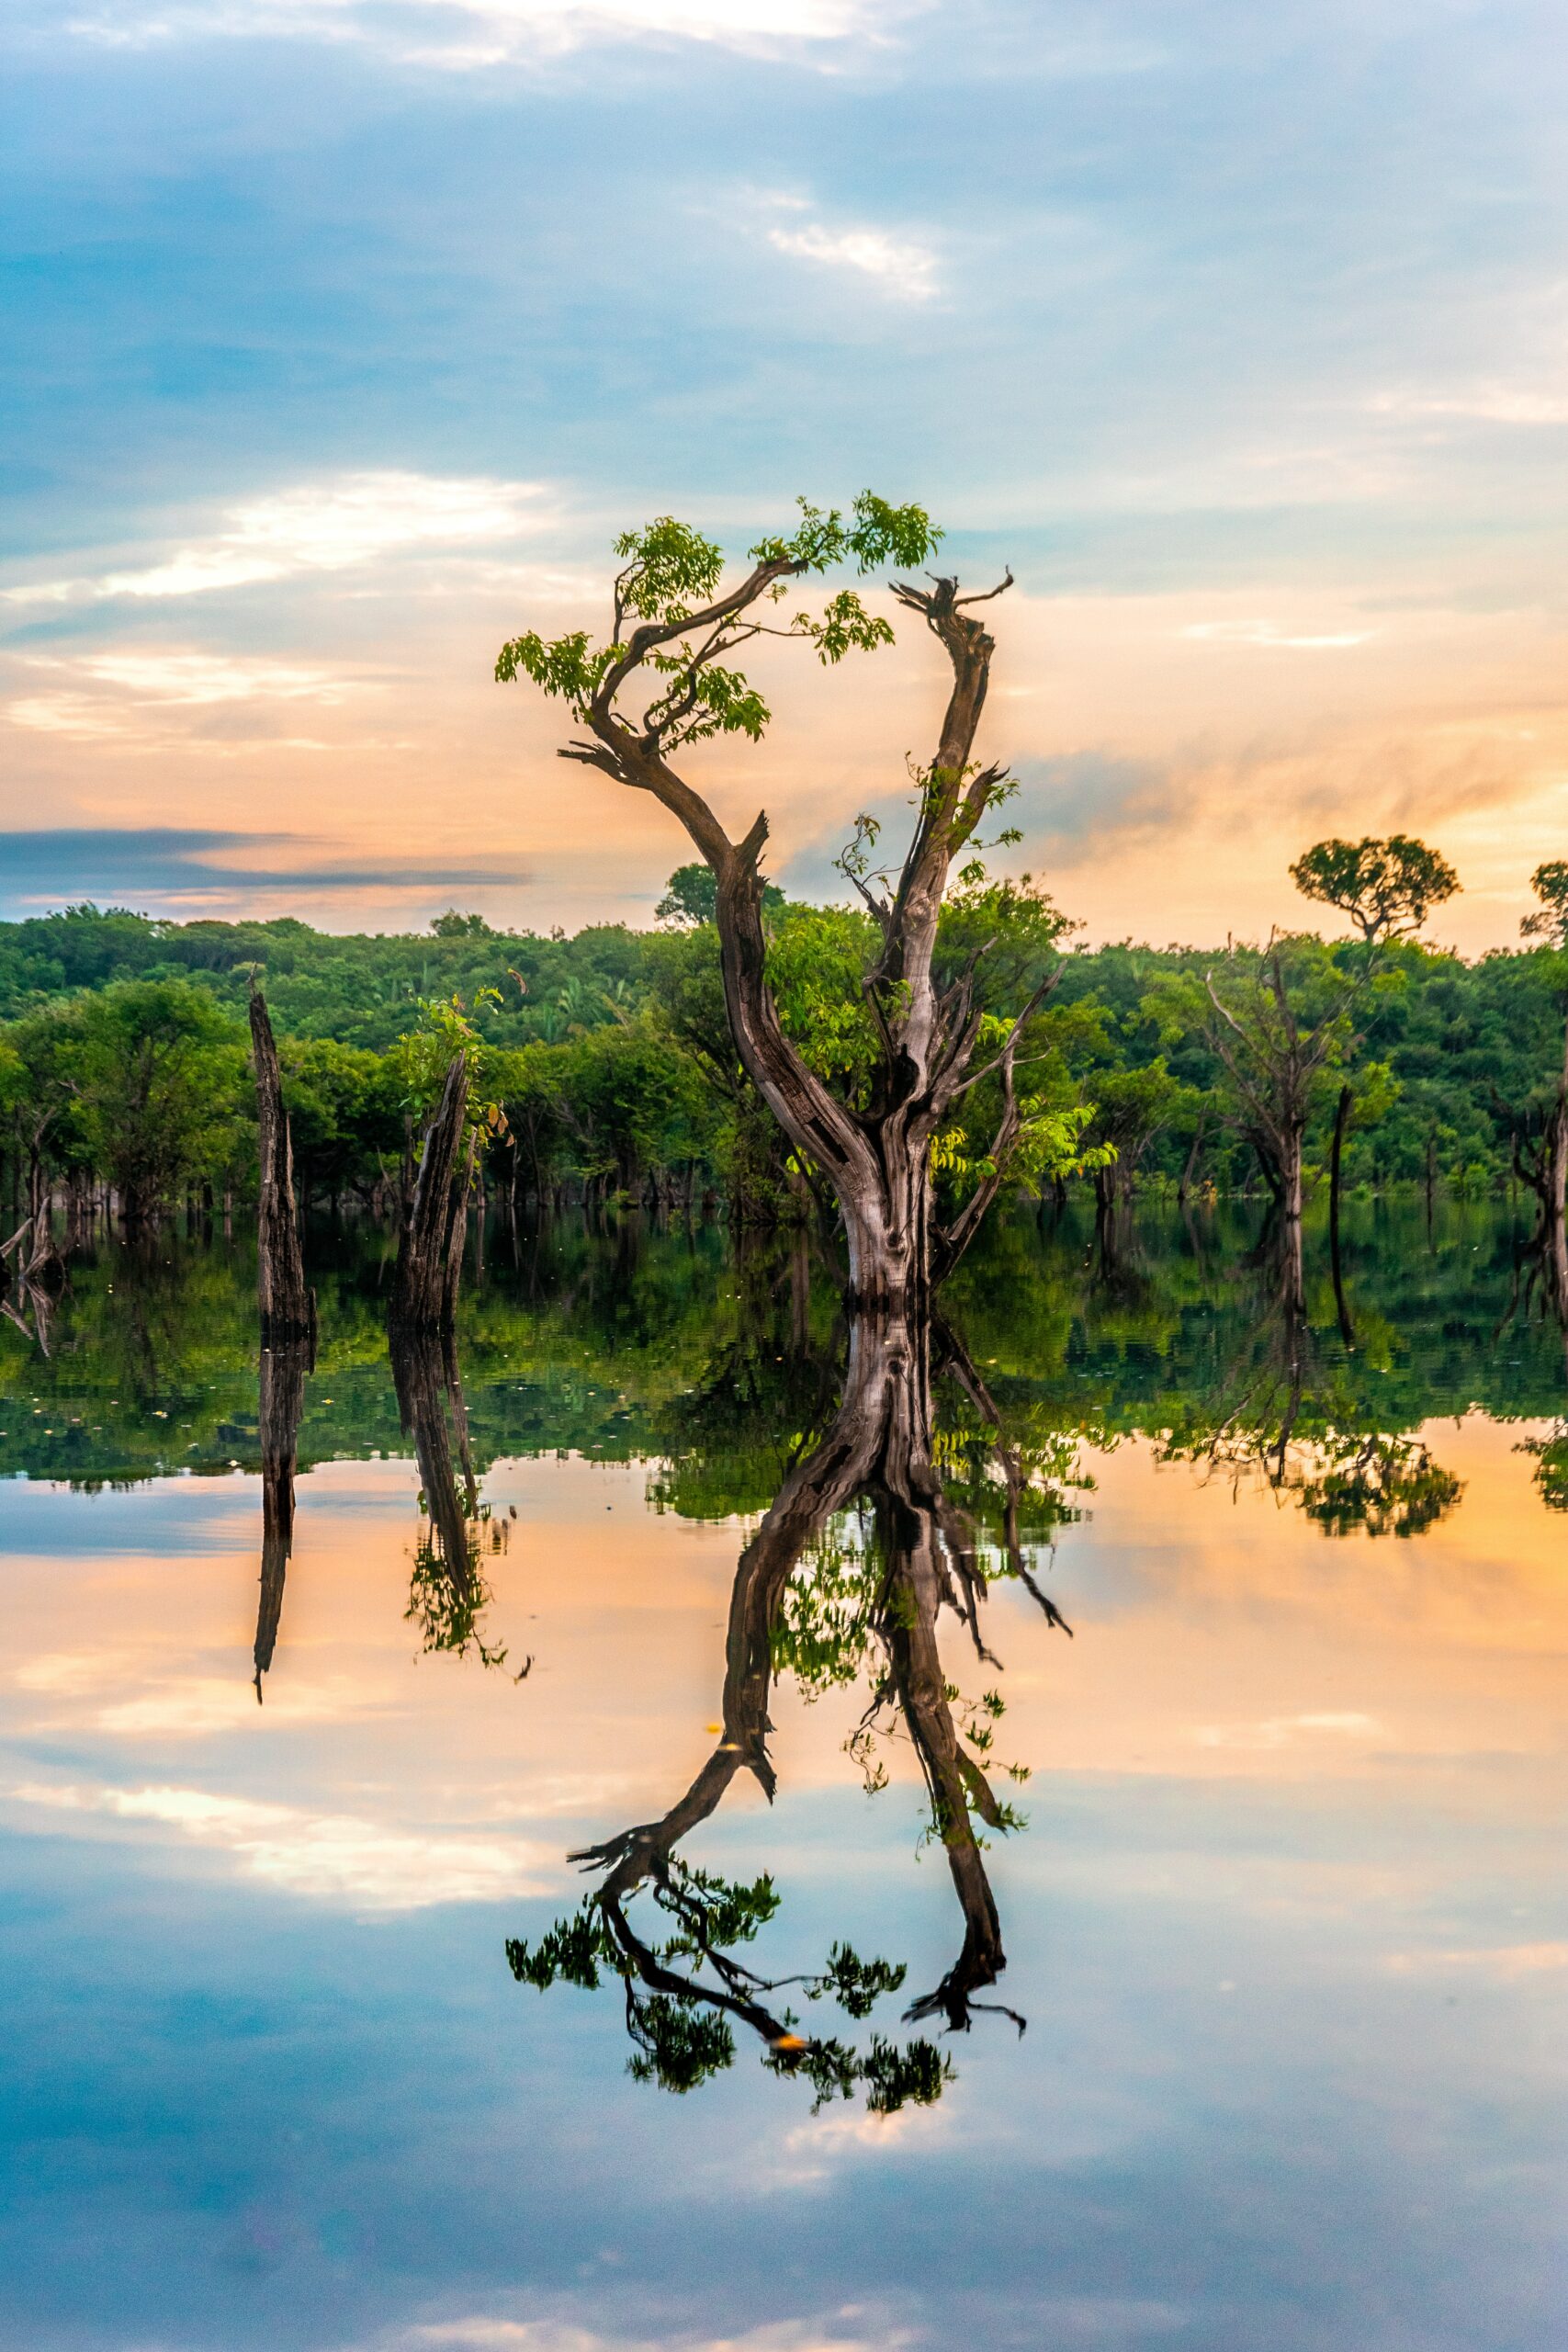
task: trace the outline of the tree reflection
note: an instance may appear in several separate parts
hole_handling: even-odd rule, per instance
[[[420,1476],[421,1531],[416,1544],[407,1616],[420,1627],[424,1652],[474,1653],[487,1668],[504,1665],[508,1652],[486,1643],[479,1622],[491,1595],[479,1564],[486,1550],[497,1555],[507,1547],[511,1525],[479,1500],[456,1346],[451,1331],[396,1326],[389,1336],[389,1350],[401,1427],[413,1442]]]
[[[258,1425],[263,1489],[263,1537],[260,1591],[254,1652],[254,1685],[258,1704],[262,1699],[263,1677],[271,1668],[280,1627],[286,1579],[293,1542],[298,1436],[303,1406],[305,1376],[311,1364],[308,1340],[261,1346]]]
[[[730,1883],[692,1868],[679,1845],[715,1813],[738,1774],[749,1772],[773,1799],[770,1702],[775,1672],[795,1670],[810,1689],[869,1675],[872,1699],[850,1746],[878,1786],[877,1741],[894,1736],[910,1742],[929,1796],[929,1837],[943,1849],[964,1927],[959,1951],[939,1983],[905,2008],[908,2023],[941,2017],[949,2030],[966,2030],[1006,1966],[998,1914],[984,1860],[985,1836],[1020,1826],[987,1778],[998,1696],[964,1706],[940,1657],[939,1622],[945,1609],[961,1621],[977,1659],[995,1666],[982,1632],[982,1607],[994,1572],[1021,1577],[1052,1625],[1064,1623],[1024,1562],[1031,1514],[1048,1522],[1064,1510],[1029,1447],[1006,1442],[984,1383],[953,1334],[898,1317],[853,1318],[839,1402],[825,1429],[802,1445],[739,1560],[730,1599],[719,1741],[694,1780],[666,1813],[571,1857],[602,1876],[579,1910],[534,1944],[508,1943],[513,1974],[542,1990],[559,1981],[596,1988],[606,1972],[623,1983],[634,2075],[684,2091],[733,2062],[737,2027],[758,2037],[773,2070],[807,2076],[820,2100],[861,2093],[875,2112],[936,2099],[952,2073],[929,2039],[898,2044],[874,2033],[865,2047],[811,2030],[777,1997],[788,1988],[811,2004],[832,2001],[857,2021],[904,1984],[905,1966],[835,1943],[818,1973],[780,1979],[740,1958],[779,1907],[772,1880]],[[932,1359],[953,1377],[970,1427],[953,1453],[971,1490],[979,1481],[980,1427],[995,1464],[993,1510],[952,1492],[941,1476],[932,1412]]]
[[[1267,1248],[1267,1233],[1253,1261],[1264,1282],[1262,1307],[1247,1345],[1227,1357],[1215,1392],[1179,1399],[1160,1449],[1163,1461],[1187,1460],[1239,1483],[1255,1477],[1292,1501],[1326,1536],[1416,1537],[1438,1523],[1457,1505],[1464,1491],[1462,1481],[1440,1465],[1418,1433],[1370,1425],[1350,1354],[1327,1355],[1297,1293],[1294,1276]],[[1389,1352],[1388,1336],[1376,1317],[1364,1316],[1359,1352],[1374,1363]],[[1336,1300],[1341,1334],[1348,1327],[1342,1282],[1336,1276]]]

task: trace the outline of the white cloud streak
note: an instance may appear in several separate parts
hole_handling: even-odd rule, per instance
[[[1386,1737],[1384,1727],[1374,1716],[1354,1712],[1323,1712],[1265,1719],[1253,1723],[1200,1727],[1193,1735],[1199,1744],[1212,1748],[1249,1751],[1275,1751],[1307,1739],[1355,1744]]]
[[[1464,389],[1433,391],[1414,390],[1392,391],[1375,396],[1368,404],[1372,414],[1443,419],[1510,426],[1533,427],[1568,424],[1568,391],[1491,382]]]
[[[357,44],[400,60],[462,73],[512,61],[547,60],[594,46],[642,41],[688,41],[742,51],[782,47],[838,50],[850,40],[884,41],[892,22],[911,9],[889,0],[874,6],[869,0],[172,0],[164,6],[136,0],[109,0],[108,4],[65,19],[68,35],[103,47],[144,48],[209,40],[295,40]],[[439,29],[445,21],[455,28],[450,37]]]
[[[483,478],[442,478],[394,471],[367,471],[321,483],[298,485],[232,509],[217,533],[174,549],[165,559],[145,567],[19,583],[0,592],[0,600],[17,605],[63,605],[112,599],[153,600],[174,599],[363,567],[378,560],[513,542],[540,521],[539,485]]]
[[[336,707],[356,689],[354,683],[318,667],[177,649],[146,649],[86,655],[71,660],[41,656],[28,657],[26,667],[60,680],[54,690],[15,698],[4,706],[6,718],[30,731],[87,741],[147,740],[147,713],[153,718],[153,741],[166,732],[156,715],[215,709],[226,706],[310,703]]]
[[[175,1786],[121,1789],[100,1785],[24,1783],[10,1792],[17,1804],[60,1813],[95,1815],[152,1826],[227,1855],[240,1874],[289,1894],[371,1912],[400,1913],[449,1903],[492,1902],[548,1891],[539,1850],[516,1839],[405,1831],[347,1815],[314,1814],[294,1807]]]
[[[937,292],[937,256],[930,248],[872,226],[850,226],[835,230],[820,222],[809,222],[793,230],[777,225],[768,232],[769,242],[781,253],[869,279],[883,292],[902,300],[923,303]]]
[[[664,2352],[673,2339],[613,2336],[556,2320],[523,2320],[477,2312],[446,2321],[406,2326],[379,2340],[376,2352]],[[903,2352],[911,2340],[905,2329],[864,2333],[864,2311],[847,2310],[820,2319],[791,2320],[765,2325],[738,2336],[696,2341],[683,2332],[679,2339],[680,2352]]]
[[[1308,633],[1292,632],[1267,619],[1245,620],[1237,619],[1190,624],[1179,632],[1183,639],[1225,646],[1239,646],[1293,650],[1325,650],[1349,648],[1370,642],[1376,632],[1368,630]]]

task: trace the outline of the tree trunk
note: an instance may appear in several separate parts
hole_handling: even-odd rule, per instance
[[[1178,1205],[1185,1206],[1192,1182],[1206,1129],[1206,1116],[1201,1113],[1196,1125],[1190,1148],[1178,1188]]]
[[[1305,1313],[1305,1299],[1303,1239],[1303,1131],[1299,1124],[1286,1126],[1279,1136],[1281,1282],[1283,1300],[1288,1313],[1296,1318]]]
[[[468,1057],[459,1051],[450,1066],[436,1109],[425,1131],[422,1158],[400,1240],[390,1309],[391,1322],[406,1329],[448,1329],[454,1321],[466,1226],[467,1187],[474,1146],[470,1138],[468,1158],[464,1154],[464,1129],[467,1113]]]
[[[1338,1320],[1343,1341],[1348,1348],[1355,1344],[1343,1286],[1340,1237],[1341,1177],[1343,1144],[1353,1098],[1350,1087],[1342,1085],[1337,1106],[1332,1142],[1329,1211],[1329,1228],[1331,1268]]]
[[[928,1142],[922,1134],[912,1140],[903,1122],[889,1118],[874,1137],[874,1156],[869,1170],[848,1173],[836,1186],[847,1242],[850,1297],[853,1309],[871,1316],[923,1312],[931,1284],[931,1188]]]
[[[258,1213],[258,1293],[262,1338],[265,1345],[310,1339],[314,1328],[314,1299],[306,1285],[294,1196],[290,1129],[283,1102],[280,1068],[265,998],[253,985],[249,1010],[257,1091],[259,1175]]]
[[[1548,1132],[1542,1194],[1543,1222],[1542,1245],[1554,1306],[1561,1317],[1568,1317],[1568,1226],[1565,1222],[1565,1200],[1568,1196],[1568,1091],[1560,1092]]]

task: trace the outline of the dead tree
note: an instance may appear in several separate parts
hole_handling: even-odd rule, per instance
[[[721,732],[760,737],[770,715],[760,695],[728,660],[763,634],[812,644],[824,662],[889,641],[893,630],[849,589],[831,595],[818,617],[784,605],[789,582],[835,565],[921,564],[939,538],[919,507],[895,508],[864,492],[849,520],[809,508],[792,537],[762,540],[743,580],[721,594],[722,550],[669,517],[619,541],[609,643],[594,650],[581,632],[547,643],[531,633],[504,646],[496,665],[502,682],[524,674],[567,704],[587,735],[560,752],[660,801],[681,823],[712,872],[727,1013],[739,1058],[795,1149],[831,1187],[846,1229],[851,1300],[863,1312],[919,1307],[963,1251],[1003,1183],[1022,1136],[1013,1073],[1021,1036],[1040,995],[1023,1001],[1002,1043],[976,1067],[982,1021],[976,957],[945,984],[937,971],[938,924],[951,870],[1010,785],[1004,768],[975,763],[974,748],[987,695],[995,641],[973,607],[1002,594],[1012,575],[981,595],[963,596],[953,577],[894,585],[896,601],[923,620],[951,667],[952,686],[933,757],[917,776],[917,822],[897,881],[872,874],[867,852],[876,828],[862,819],[844,866],[874,919],[880,944],[861,986],[881,1045],[881,1068],[865,1103],[840,1101],[785,1035],[766,972],[761,855],[770,831],[765,812],[737,841],[673,762],[681,748]],[[968,1089],[993,1073],[1001,1080],[1002,1109],[985,1182],[949,1230],[935,1226],[931,1144]]]
[[[249,1010],[257,1093],[259,1177],[257,1233],[260,1322],[264,1346],[310,1340],[314,1332],[315,1301],[306,1283],[294,1194],[290,1125],[283,1100],[280,1066],[265,1002],[252,978]]]
[[[405,1329],[450,1330],[455,1319],[473,1158],[472,1139],[466,1140],[468,1068],[468,1056],[460,1050],[451,1061],[435,1110],[425,1130],[418,1174],[400,1238],[390,1310],[391,1324]]]

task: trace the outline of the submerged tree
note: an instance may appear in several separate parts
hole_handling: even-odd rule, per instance
[[[1451,869],[1438,854],[1410,836],[1325,842],[1307,851],[1290,869],[1303,894],[1345,910],[1362,935],[1359,946],[1329,947],[1313,934],[1271,934],[1262,949],[1233,945],[1224,967],[1205,973],[1201,989],[1190,977],[1165,978],[1150,995],[1151,1009],[1166,1009],[1168,1027],[1201,1033],[1223,1071],[1222,1099],[1232,1125],[1255,1153],[1278,1212],[1282,1287],[1295,1313],[1304,1309],[1302,1245],[1306,1138],[1314,1114],[1326,1103],[1331,1075],[1340,1074],[1332,1152],[1331,1216],[1337,1257],[1338,1186],[1344,1138],[1355,1095],[1347,1072],[1358,1045],[1352,1020],[1364,991],[1385,983],[1385,952],[1391,941],[1413,935],[1430,910],[1460,887]]]
[[[682,824],[711,874],[728,1018],[740,1062],[800,1156],[830,1186],[845,1225],[852,1295],[882,1307],[920,1301],[954,1262],[1024,1145],[1031,1116],[1021,1109],[1014,1076],[1021,1038],[1048,982],[1037,978],[1000,1013],[986,1012],[979,975],[991,943],[982,935],[958,970],[943,976],[937,956],[944,899],[955,861],[977,851],[982,825],[1011,788],[1004,769],[974,760],[995,642],[976,609],[1011,583],[964,597],[953,577],[893,586],[897,604],[920,616],[947,656],[953,684],[934,756],[914,772],[916,823],[897,875],[874,871],[875,821],[862,818],[842,864],[874,925],[855,986],[874,1027],[875,1068],[852,1097],[823,1078],[780,1020],[763,921],[765,813],[735,841],[675,763],[682,752],[718,734],[760,739],[771,718],[766,702],[731,658],[762,636],[811,647],[826,665],[891,641],[892,626],[845,587],[811,612],[790,602],[791,583],[849,564],[862,572],[924,564],[942,537],[919,505],[894,506],[866,492],[846,516],[806,504],[796,529],[754,546],[745,577],[723,589],[724,554],[716,544],[669,516],[619,538],[609,639],[596,647],[581,630],[548,641],[530,631],[503,646],[495,671],[502,682],[525,675],[566,704],[587,735],[561,752],[655,797]],[[993,1076],[1000,1087],[998,1122],[961,1220],[934,1220],[931,1148],[969,1091]],[[696,893],[682,893],[682,913],[700,910]]]

